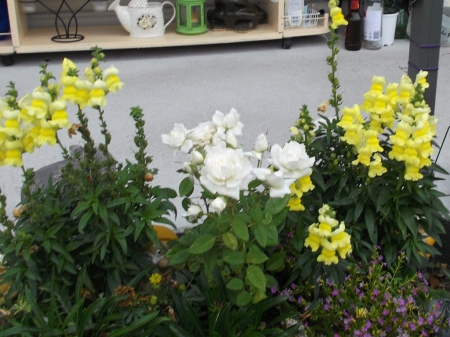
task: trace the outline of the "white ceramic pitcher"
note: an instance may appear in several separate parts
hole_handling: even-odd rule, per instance
[[[156,37],[164,35],[166,27],[172,22],[175,17],[175,7],[169,0],[162,3],[158,2],[147,2],[147,0],[133,0],[126,6],[120,6],[120,0],[116,0],[109,6],[108,10],[113,10],[115,11],[122,26],[129,32],[131,37]],[[163,5],[168,5],[172,6],[174,12],[171,18],[164,24]]]

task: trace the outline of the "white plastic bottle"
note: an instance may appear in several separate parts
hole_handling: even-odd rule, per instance
[[[382,46],[382,41],[381,37],[382,31],[381,29],[382,25],[382,21],[383,7],[382,0],[365,0],[364,13],[364,30],[363,47],[366,49],[372,49],[370,50],[380,49]]]

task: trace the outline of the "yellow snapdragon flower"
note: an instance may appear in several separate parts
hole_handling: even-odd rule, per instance
[[[386,168],[382,166],[381,156],[377,154],[376,154],[373,156],[374,160],[369,163],[369,171],[368,173],[369,177],[373,178],[376,176],[380,176],[387,172],[387,170]]]
[[[342,13],[342,9],[338,7],[334,7],[330,9],[330,15],[332,19],[331,29],[336,30],[339,26],[348,25],[348,23],[345,19],[344,15]]]
[[[309,247],[314,252],[318,251],[321,247],[321,252],[316,261],[325,263],[326,265],[337,264],[339,261],[336,252],[344,259],[352,251],[351,246],[351,236],[345,232],[345,226],[344,222],[339,223],[337,219],[335,219],[335,213],[332,208],[325,204],[319,211],[319,223],[315,223],[309,226],[308,230],[309,234],[304,243],[305,247]]]

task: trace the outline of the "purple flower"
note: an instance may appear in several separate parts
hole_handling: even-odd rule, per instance
[[[389,300],[390,298],[390,293],[385,293],[385,296],[384,296],[386,300]]]
[[[431,325],[433,323],[434,319],[435,318],[431,315],[428,315],[426,319],[428,324]]]
[[[379,293],[378,289],[374,289],[373,293],[376,298],[379,294]]]
[[[388,309],[384,309],[386,310],[383,310],[382,315],[385,316],[389,315],[389,313],[390,313]]]
[[[329,311],[330,306],[329,305],[327,302],[324,306],[324,310],[327,311]]]
[[[283,296],[290,296],[290,290],[288,289],[284,289],[282,293]]]
[[[277,292],[277,287],[276,286],[272,286],[270,289],[271,293],[274,294]]]
[[[410,322],[409,327],[411,331],[415,331],[416,329],[416,327],[414,323],[411,323]]]
[[[422,316],[419,316],[418,321],[419,326],[422,326],[424,324],[424,320]]]
[[[336,297],[339,293],[340,292],[336,289],[334,289],[331,294],[332,296]]]
[[[303,299],[302,300],[302,296],[299,296],[297,300],[298,303],[301,304]]]
[[[297,285],[293,283],[292,282],[290,286],[292,290],[295,290],[297,286],[295,286]]]
[[[378,318],[378,322],[380,325],[384,325],[384,319],[381,317]]]

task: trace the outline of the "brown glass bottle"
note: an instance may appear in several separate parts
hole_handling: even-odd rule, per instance
[[[362,17],[360,14],[360,7],[359,0],[351,0],[349,7],[350,11],[346,19],[348,22],[345,32],[345,49],[349,50],[354,51],[360,50],[362,46],[363,34],[363,24]]]

